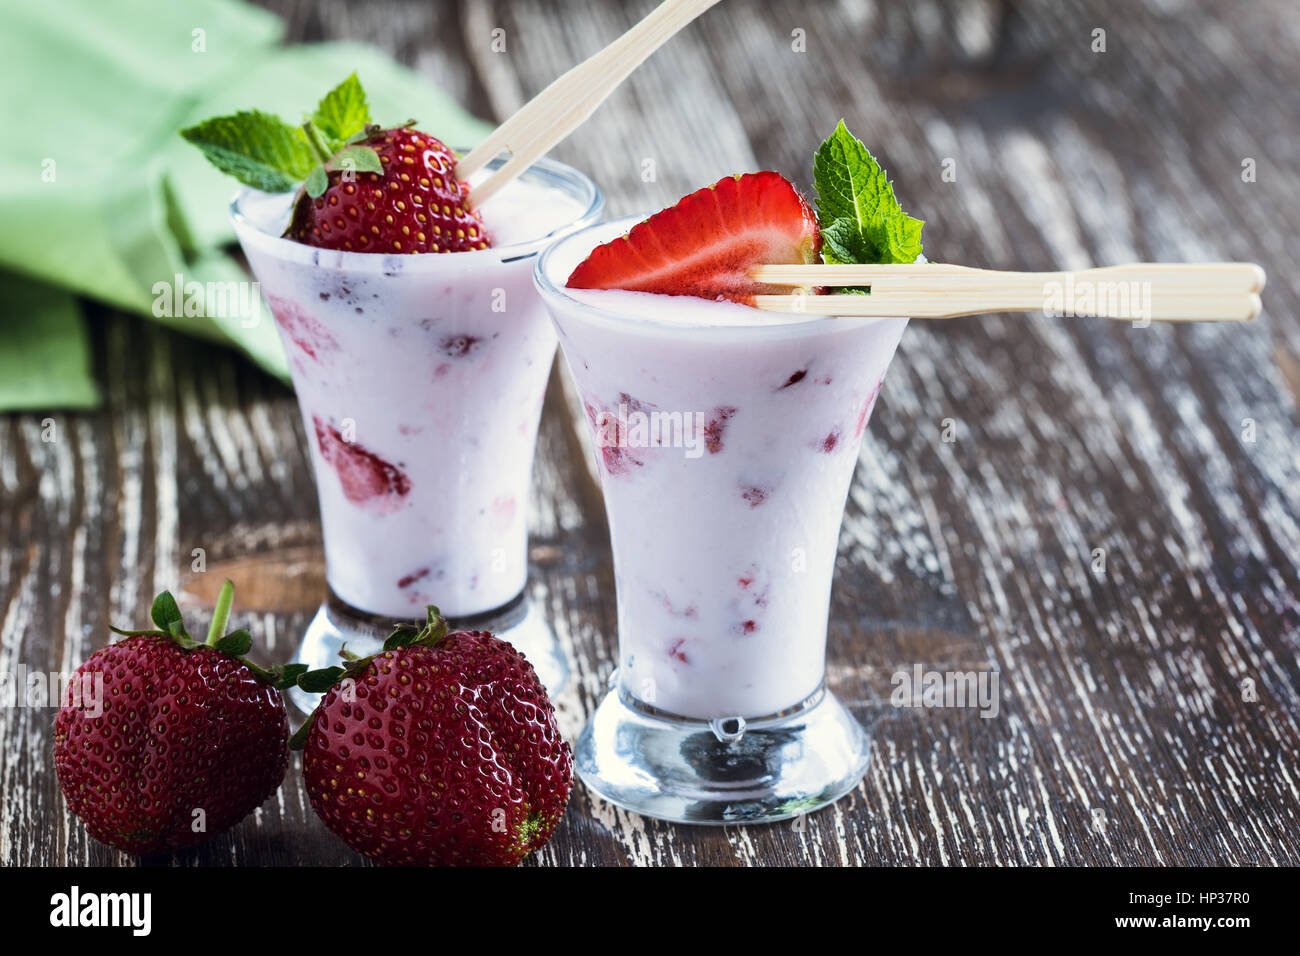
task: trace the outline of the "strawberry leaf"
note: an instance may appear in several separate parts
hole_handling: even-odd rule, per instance
[[[298,678],[309,670],[309,665],[301,663],[294,663],[272,668],[270,672],[273,685],[276,689],[285,690],[296,686]]]
[[[421,629],[413,625],[398,625],[385,641],[382,649],[386,651],[409,645],[420,639],[422,633]]]
[[[323,693],[335,685],[346,674],[342,667],[332,666],[322,669],[305,671],[297,676],[296,684],[299,688],[310,693]]]
[[[164,591],[155,598],[151,608],[151,618],[159,629],[174,637],[188,637],[185,631],[178,605],[170,591]]]
[[[268,192],[285,192],[292,189],[308,175],[316,161],[303,131],[284,122],[274,115],[254,110],[213,118],[180,131],[181,136],[200,149],[213,165],[249,186]]]
[[[382,646],[384,651],[394,650],[400,647],[416,644],[426,647],[435,647],[448,632],[448,627],[437,606],[427,605],[426,610],[427,618],[424,627],[420,628],[413,624],[398,624]]]
[[[126,630],[109,625],[109,630],[113,633],[124,637],[147,636],[169,638],[172,636],[163,630],[154,629]]]
[[[244,629],[239,629],[228,634],[218,640],[214,645],[215,649],[229,655],[236,656],[241,656],[248,653],[252,647],[253,641],[251,633]]]
[[[354,72],[327,94],[320,102],[311,118],[333,150],[342,145],[357,132],[362,131],[370,120],[369,108],[364,91]]]

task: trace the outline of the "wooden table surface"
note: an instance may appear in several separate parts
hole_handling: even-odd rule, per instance
[[[576,787],[566,820],[533,864],[1300,864],[1300,432],[1300,284],[1288,269],[1300,254],[1299,26],[1288,0],[1101,2],[726,0],[652,58],[555,156],[587,170],[607,191],[611,215],[658,208],[727,173],[770,167],[808,185],[812,149],[842,115],[885,162],[909,211],[924,219],[931,258],[1010,269],[1073,268],[1135,260],[1256,260],[1269,271],[1264,315],[1250,326],[1161,327],[1019,315],[912,324],[906,333],[863,447],[841,539],[830,630],[829,684],[869,727],[877,751],[863,784],[846,799],[793,825],[687,829],[616,811]],[[96,414],[25,414],[0,417],[0,669],[71,670],[164,586],[209,603],[223,575],[236,579],[244,623],[277,655],[291,654],[324,588],[315,493],[293,395],[236,355],[92,306],[105,408]],[[286,16],[294,40],[357,38],[385,47],[485,117],[504,118],[563,69],[611,40],[653,5],[534,0],[454,2],[264,0]],[[601,694],[615,659],[614,589],[601,501],[557,375],[542,424],[533,507],[532,591],[570,651],[577,681],[557,703],[570,738]],[[0,708],[0,861],[6,864],[131,864],[131,859],[91,841],[65,809],[50,764],[52,709]],[[304,865],[361,863],[314,818],[293,763],[280,794],[231,833],[165,863]],[[919,663],[928,669],[998,671],[1000,713],[891,707],[891,674]],[[207,573],[191,573],[193,548],[206,550]],[[43,418],[56,419],[58,441],[41,441]],[[506,30],[507,52],[490,49],[495,27]]]

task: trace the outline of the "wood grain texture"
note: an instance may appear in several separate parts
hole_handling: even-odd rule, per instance
[[[910,326],[865,440],[842,535],[831,623],[829,682],[871,729],[877,755],[861,787],[834,806],[794,824],[713,829],[675,827],[612,809],[577,788],[564,824],[532,865],[1300,864],[1300,345],[1299,150],[1300,25],[1285,0],[1102,2],[727,0],[654,56],[556,154],[602,183],[613,215],[657,208],[729,172],[771,167],[807,184],[812,148],[842,115],[887,164],[907,209],[924,220],[930,257],[989,268],[1039,270],[1158,260],[1257,260],[1269,273],[1262,318],[1247,326],[1162,327],[1017,315]],[[318,599],[322,573],[314,492],[293,396],[235,356],[103,310],[92,310],[106,409],[93,415],[29,414],[0,417],[0,669],[69,670],[107,640],[106,623],[132,619],[163,586],[209,602],[222,572],[235,577],[247,623],[270,654],[290,654]],[[384,46],[482,114],[500,118],[643,15],[652,3],[265,0],[286,16],[293,39],[356,38]],[[571,652],[576,685],[558,702],[564,731],[572,737],[603,691],[615,658],[614,590],[601,498],[557,373],[543,417],[533,504],[533,592]],[[52,709],[0,708],[0,861],[8,865],[132,863],[89,839],[66,811],[50,769]],[[230,834],[166,863],[296,865],[362,862],[318,824],[292,770],[278,796]],[[913,666],[999,672],[1000,713],[891,707],[891,674]],[[206,549],[207,573],[192,572],[193,548]],[[506,30],[507,52],[491,51],[493,28]],[[1091,50],[1096,28],[1106,30],[1106,53]],[[42,441],[44,418],[54,419],[57,440]],[[1242,181],[1243,160],[1255,160],[1256,181]]]

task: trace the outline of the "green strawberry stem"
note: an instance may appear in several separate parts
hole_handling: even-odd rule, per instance
[[[325,164],[330,160],[333,154],[322,134],[311,119],[307,119],[302,125],[302,129],[313,152],[320,163]]]
[[[233,581],[226,579],[220,592],[206,639],[206,644],[213,647],[223,635],[229,616],[233,600],[234,588]]]

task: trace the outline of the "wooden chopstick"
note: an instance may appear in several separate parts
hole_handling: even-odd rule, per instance
[[[719,0],[666,0],[627,32],[587,60],[567,71],[492,132],[483,142],[459,161],[455,173],[460,180],[467,180],[505,150],[511,157],[485,180],[471,188],[470,202],[474,207],[482,204],[578,127],[637,66],[675,34]]]
[[[895,265],[765,265],[750,271],[755,280],[769,285],[799,287],[870,287],[871,295],[756,295],[756,307],[768,310],[822,315],[905,316],[919,318],[946,318],[995,312],[1044,311],[1050,314],[1105,317],[1131,321],[1249,321],[1259,314],[1266,274],[1254,263],[1211,263],[1199,264],[1143,263],[1064,272],[1006,272],[946,264]]]

